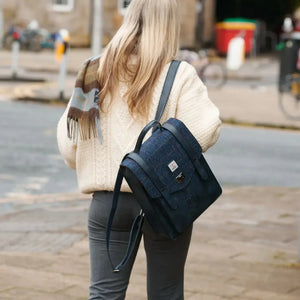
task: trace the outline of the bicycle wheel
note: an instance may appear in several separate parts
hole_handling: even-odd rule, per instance
[[[28,50],[32,51],[37,52],[41,51],[41,37],[39,36],[34,36],[30,41],[29,39]]]
[[[8,50],[12,50],[11,49],[13,41],[13,37],[12,34],[6,34],[3,39],[3,47]]]
[[[208,87],[215,88],[219,88],[225,84],[227,79],[227,77],[226,70],[222,64],[216,63],[209,63],[208,65],[204,67],[202,71],[200,76],[202,80],[206,85]]]
[[[279,93],[279,106],[281,110],[287,118],[294,120],[300,120],[300,95],[292,93],[292,84],[299,84],[299,80],[298,80],[291,79],[286,81],[285,85],[282,87],[280,92]]]

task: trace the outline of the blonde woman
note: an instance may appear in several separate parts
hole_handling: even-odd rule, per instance
[[[179,10],[177,0],[132,0],[123,24],[106,48],[102,56],[90,59],[85,62],[77,78],[73,95],[65,112],[59,121],[57,134],[59,149],[67,165],[76,170],[80,191],[93,194],[89,210],[88,223],[91,274],[89,299],[124,300],[137,248],[131,260],[121,272],[113,273],[106,253],[105,236],[106,223],[111,207],[113,189],[120,162],[124,155],[133,150],[138,136],[143,127],[154,118],[165,78],[171,61],[176,57],[179,41]],[[183,121],[200,143],[204,151],[215,143],[219,134],[220,122],[218,110],[208,97],[206,88],[198,77],[194,68],[186,62],[182,62],[179,67],[170,96],[161,121],[165,121],[172,116]],[[191,237],[192,227],[174,240],[170,240],[155,233],[146,221],[143,227],[143,238],[147,259],[147,291],[149,300],[184,300],[184,268]],[[113,261],[120,261],[126,250],[129,233],[134,218],[140,209],[127,184],[123,183],[118,207],[111,234],[111,254]]]

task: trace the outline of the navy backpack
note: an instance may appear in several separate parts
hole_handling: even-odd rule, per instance
[[[202,153],[202,149],[200,145],[185,125],[179,119],[171,118],[163,124],[159,123],[168,99],[180,61],[172,61],[164,84],[155,119],[146,125],[139,136],[134,150],[124,156],[120,166],[114,189],[112,207],[107,225],[106,238],[108,256],[115,272],[120,271],[131,255],[137,241],[139,241],[144,218],[145,217],[155,232],[174,239],[194,222],[222,193],[222,189],[211,170]],[[136,218],[132,226],[127,252],[120,263],[114,267],[109,254],[109,244],[111,227],[116,209],[121,186],[124,177],[141,207],[141,212]],[[143,138],[152,129],[152,134],[143,144]]]

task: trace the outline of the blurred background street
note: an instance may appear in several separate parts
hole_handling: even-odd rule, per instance
[[[300,300],[300,56],[300,0],[281,1],[237,0],[182,0],[182,27],[179,57],[194,65],[200,77],[207,85],[209,97],[219,107],[223,125],[220,138],[215,146],[208,150],[205,156],[224,190],[222,197],[196,222],[186,270],[186,300],[216,300],[223,299],[246,300]],[[89,1],[69,0],[60,1],[0,0],[0,299],[83,300],[87,298],[89,274],[89,258],[86,222],[90,196],[78,193],[76,172],[68,169],[58,151],[56,140],[56,126],[71,94],[79,67],[87,58],[102,51],[120,25],[130,1],[93,0]],[[145,252],[140,248],[126,299],[146,299]]]
[[[26,103],[6,100],[0,102],[1,119],[0,126],[5,129],[0,131],[0,157],[1,161],[0,172],[0,198],[14,197],[29,194],[66,192],[77,192],[77,184],[75,172],[66,167],[58,151],[56,143],[56,125],[65,108],[63,105],[46,105],[38,103]],[[300,143],[299,134],[295,131],[272,130],[268,129],[234,126],[229,126],[225,124],[219,141],[206,155],[222,184],[227,186],[273,186],[300,187],[300,172],[299,155]]]
[[[278,58],[274,55],[264,56],[257,58],[249,58],[239,70],[229,73],[227,83],[220,88],[208,88],[209,96],[220,109],[222,119],[224,123],[220,140],[206,155],[210,161],[222,184],[233,186],[237,185],[242,186],[275,186],[300,187],[300,163],[298,165],[300,144],[299,134],[300,120],[292,120],[286,117],[279,108],[277,86],[279,66]],[[0,86],[1,96],[0,107],[2,128],[8,128],[0,132],[2,145],[0,152],[2,163],[0,167],[0,197],[9,197],[18,195],[59,192],[77,192],[75,172],[66,168],[58,152],[56,144],[56,127],[58,120],[65,108],[65,102],[58,99],[58,85],[57,80],[58,66],[55,62],[52,52],[43,52],[39,53],[25,52],[20,54],[20,69],[23,78],[43,78],[45,82],[2,81]],[[68,55],[68,75],[66,80],[65,97],[69,98],[74,84],[77,70],[82,62],[91,55],[90,50],[86,49],[72,49]],[[10,51],[1,51],[1,57],[7,57],[0,65],[0,70],[3,75],[9,72]],[[280,172],[274,172],[275,165]]]

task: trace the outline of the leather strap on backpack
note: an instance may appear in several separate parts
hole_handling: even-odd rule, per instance
[[[169,98],[169,97],[173,84],[178,68],[181,62],[177,60],[173,60],[170,65],[163,88],[160,98],[157,110],[155,117],[155,120],[160,121]]]

